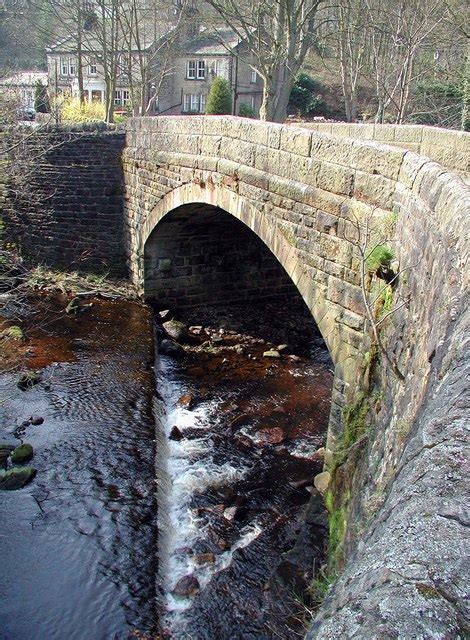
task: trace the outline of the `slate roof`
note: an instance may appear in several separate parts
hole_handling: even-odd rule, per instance
[[[204,29],[196,38],[186,44],[182,44],[182,51],[189,54],[202,56],[228,54],[227,49],[231,50],[235,48],[240,44],[241,40],[237,34],[232,29],[227,28],[213,31],[215,30]]]
[[[26,72],[21,72],[0,80],[0,85],[8,87],[33,86],[39,81],[45,86],[47,85],[48,79],[47,81],[48,76],[47,72],[25,71]]]

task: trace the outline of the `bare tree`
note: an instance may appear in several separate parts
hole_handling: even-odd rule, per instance
[[[318,8],[323,0],[261,0],[257,2],[250,0],[206,0],[214,8],[225,23],[227,23],[246,44],[248,55],[247,60],[263,81],[263,98],[260,113],[261,120],[281,121],[285,119],[287,106],[296,75],[304,62],[307,53],[314,43],[315,17]]]
[[[145,3],[140,0],[129,0],[119,13],[119,19],[124,49],[123,54],[124,63],[123,67],[129,82],[132,103],[135,115],[146,115],[158,98],[164,80],[172,71],[171,59],[174,52],[179,35],[179,28],[183,20],[185,9],[190,4],[190,0],[182,0],[175,20],[171,20],[164,13],[166,6],[161,0],[155,0]]]

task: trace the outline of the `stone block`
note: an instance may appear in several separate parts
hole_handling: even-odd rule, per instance
[[[358,171],[355,173],[354,193],[354,198],[370,203],[386,210],[391,210],[393,206],[393,197],[396,186],[396,182],[379,175],[373,175]]]
[[[348,168],[326,162],[322,162],[318,170],[317,179],[317,186],[325,191],[348,196],[352,194],[354,182],[354,171]]]
[[[280,149],[289,153],[304,156],[310,156],[312,139],[312,135],[310,132],[292,127],[284,127],[282,130],[280,142]]]

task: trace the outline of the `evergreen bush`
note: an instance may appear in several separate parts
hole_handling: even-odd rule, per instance
[[[228,80],[216,76],[213,81],[208,96],[206,110],[206,114],[211,115],[218,115],[231,114],[232,110],[232,98]]]
[[[255,118],[255,113],[253,109],[249,104],[245,103],[241,103],[239,107],[239,110],[238,115],[242,117],[253,118]]]

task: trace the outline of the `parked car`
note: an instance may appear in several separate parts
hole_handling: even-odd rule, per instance
[[[23,107],[18,110],[18,114],[22,120],[27,120],[31,121],[35,119],[36,115],[36,110],[32,107]]]

